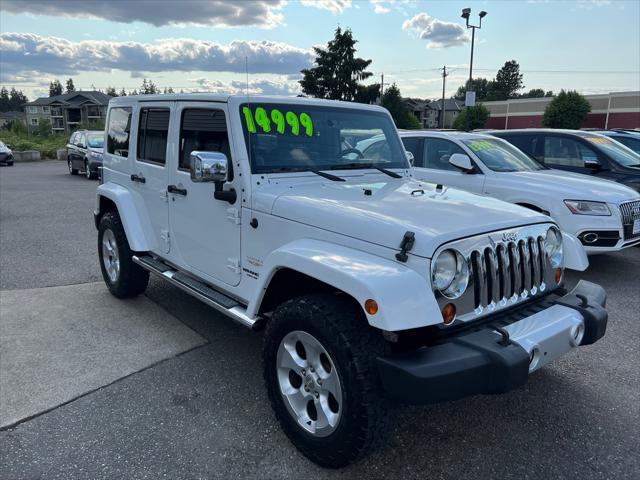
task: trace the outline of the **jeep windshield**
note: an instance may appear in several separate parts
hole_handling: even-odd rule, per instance
[[[480,138],[476,139],[463,141],[488,168],[497,172],[510,172],[533,171],[546,169],[546,167],[503,140],[490,138]]]
[[[278,172],[351,169],[377,169],[410,168],[393,123],[388,115],[376,111],[304,104],[247,103],[240,106],[240,114],[253,173],[271,173]]]

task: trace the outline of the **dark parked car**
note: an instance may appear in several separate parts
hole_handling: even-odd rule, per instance
[[[626,130],[604,130],[596,132],[609,137],[624,145],[629,148],[640,155],[640,131]]]
[[[508,141],[526,153],[552,168],[576,172],[614,181],[624,184],[640,192],[640,155],[630,149],[606,136],[590,131],[539,129],[525,129],[521,130],[493,131],[488,133]]]
[[[88,179],[98,178],[99,169],[102,165],[104,137],[104,131],[99,131],[79,130],[73,133],[67,145],[67,156],[69,173],[76,176],[81,170]]]
[[[0,164],[8,166],[12,166],[14,162],[14,158],[11,150],[9,146],[0,141]]]

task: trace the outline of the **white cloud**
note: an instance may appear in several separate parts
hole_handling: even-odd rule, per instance
[[[281,79],[273,80],[269,79],[259,78],[257,79],[250,79],[249,84],[249,93],[252,95],[282,95],[291,96],[299,94],[301,90],[299,83]],[[232,94],[247,93],[247,88],[246,82],[242,81],[234,80],[227,82],[219,80],[211,80],[205,77],[197,77],[189,80],[199,86],[191,90],[198,91],[204,91],[216,93],[227,93]]]
[[[282,23],[282,15],[278,12],[286,2],[285,0],[255,0],[251,1],[239,0],[181,0],[177,2],[162,0],[111,1],[101,0],[82,3],[75,0],[2,0],[2,9],[10,13],[88,18],[96,18],[123,23],[141,22],[151,24],[155,26],[192,24],[206,26],[229,27],[256,26],[263,28],[270,28]]]
[[[346,9],[352,7],[352,0],[301,0],[302,5],[327,10],[334,14],[340,14]]]
[[[578,0],[577,3],[578,7],[587,9],[591,9],[601,7],[612,5],[610,0]]]
[[[375,3],[374,6],[374,13],[381,14],[389,13],[390,11],[390,9],[386,7],[379,3]]]
[[[245,58],[247,58],[250,73],[292,74],[313,64],[313,56],[310,51],[279,42],[265,41],[233,41],[228,44],[221,44],[209,41],[189,39],[159,39],[152,44],[129,41],[122,42],[89,40],[74,42],[62,38],[23,33],[1,33],[0,38],[0,49],[2,53],[2,76],[24,76],[25,72],[38,72],[56,75],[76,74],[81,72],[118,70],[140,72],[183,71],[233,72],[245,72]]]
[[[402,28],[409,31],[413,31],[417,33],[420,39],[428,41],[427,48],[445,48],[462,45],[469,41],[469,37],[465,30],[461,25],[454,23],[442,21],[434,18],[425,13],[419,13],[410,19],[403,22]]]

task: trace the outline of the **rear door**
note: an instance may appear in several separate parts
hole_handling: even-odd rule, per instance
[[[458,188],[475,193],[483,194],[484,174],[471,174],[463,172],[449,163],[449,159],[453,154],[458,153],[468,155],[462,148],[454,142],[445,138],[426,137],[422,146],[422,156],[414,159],[415,170],[418,178],[430,182]]]
[[[173,193],[169,193],[169,217],[174,261],[184,266],[191,272],[204,280],[214,284],[220,282],[233,286],[240,282],[240,194],[234,205],[224,201],[214,199],[214,183],[192,183],[190,175],[190,155],[192,151],[223,152],[231,162],[236,156],[230,139],[227,104],[223,103],[197,102],[178,102],[176,110],[175,128],[170,129],[169,182]],[[225,189],[237,183],[232,168],[229,173],[231,179]]]
[[[141,102],[137,108],[133,128],[135,132],[135,150],[130,184],[133,191],[138,193],[144,204],[144,210],[147,214],[150,222],[156,247],[156,253],[167,258],[171,251],[171,244],[169,236],[167,183],[168,178],[167,167],[167,139],[170,121],[173,114],[174,102]]]

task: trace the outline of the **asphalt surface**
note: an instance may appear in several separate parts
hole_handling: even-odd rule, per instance
[[[207,339],[207,344],[132,375],[10,429],[0,433],[0,479],[149,478],[456,478],[537,478],[639,479],[640,381],[640,247],[618,254],[592,257],[590,270],[578,275],[569,273],[568,284],[582,277],[600,283],[607,289],[610,318],[607,335],[597,344],[581,348],[531,376],[525,387],[501,396],[481,396],[429,407],[398,407],[394,427],[384,448],[365,460],[340,471],[323,470],[303,458],[280,431],[267,402],[260,367],[260,335],[246,331],[175,288],[154,279],[145,295]],[[95,184],[66,174],[65,164],[55,162],[17,166],[0,170],[0,287],[6,289],[90,282],[99,276],[96,260],[96,236],[91,217]],[[55,262],[65,269],[59,272],[41,266],[43,248],[61,255]]]

